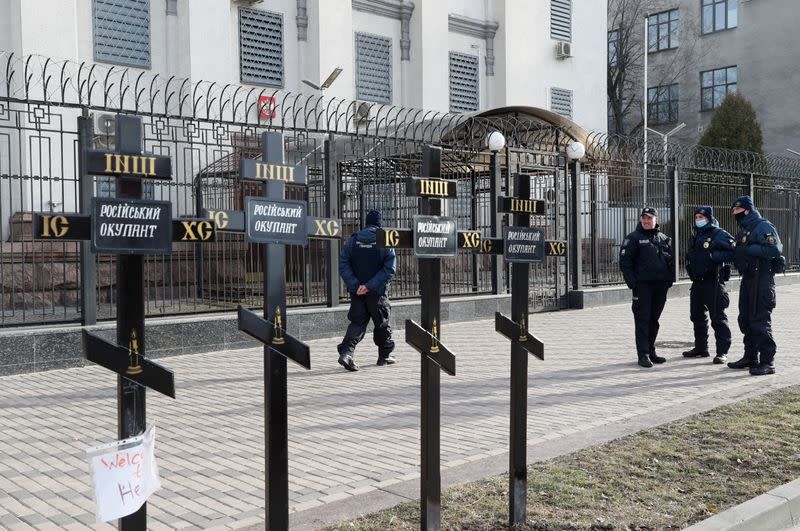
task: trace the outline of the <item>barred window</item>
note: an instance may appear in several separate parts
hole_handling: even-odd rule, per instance
[[[568,118],[572,120],[573,104],[573,92],[570,90],[555,87],[551,89],[551,111]]]
[[[149,69],[151,65],[150,32],[150,0],[93,0],[93,39],[94,57],[96,61]]]
[[[666,85],[648,88],[648,118],[649,122],[655,125],[661,124],[674,123],[678,121],[679,111],[679,84]]]
[[[246,8],[239,8],[239,14],[241,82],[283,87],[284,82],[283,45],[283,14],[266,11]]]
[[[560,40],[571,41],[571,0],[551,0],[551,38]]]
[[[701,111],[705,111],[714,109],[720,105],[728,93],[737,93],[738,70],[736,66],[723,68],[701,72]]]
[[[702,0],[702,33],[706,34],[736,27],[738,24],[738,0]]]
[[[357,99],[383,103],[392,103],[392,56],[391,39],[370,34],[357,32],[355,36],[356,54],[356,89]]]
[[[449,57],[450,112],[467,112],[479,110],[479,62],[477,56],[454,52],[450,52]]]
[[[677,8],[672,10],[648,16],[648,50],[650,53],[669,49],[677,48],[679,44],[678,28],[679,20],[679,12]]]

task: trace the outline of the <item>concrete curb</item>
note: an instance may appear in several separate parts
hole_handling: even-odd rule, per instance
[[[749,531],[759,529],[779,530],[794,529],[800,526],[800,478],[775,488],[766,493],[727,510],[689,527],[684,531]]]

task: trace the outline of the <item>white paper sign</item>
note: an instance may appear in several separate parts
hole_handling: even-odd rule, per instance
[[[142,435],[87,449],[87,455],[90,459],[95,493],[97,522],[106,522],[129,515],[137,511],[160,486],[157,466],[154,455],[155,426],[151,425]]]

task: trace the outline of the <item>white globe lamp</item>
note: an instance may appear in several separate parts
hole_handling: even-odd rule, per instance
[[[498,131],[492,131],[487,137],[487,143],[489,150],[493,152],[497,152],[504,148],[506,144],[506,140],[503,134]]]
[[[569,160],[578,160],[582,158],[585,154],[586,150],[584,145],[580,142],[574,141],[569,144],[566,149],[566,155]]]

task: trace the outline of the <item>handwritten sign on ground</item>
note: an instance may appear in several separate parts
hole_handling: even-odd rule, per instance
[[[154,455],[155,427],[151,425],[144,433],[138,436],[87,449],[87,455],[90,460],[95,493],[97,522],[106,522],[126,516],[135,512],[146,502],[150,495],[160,488],[160,481]]]

